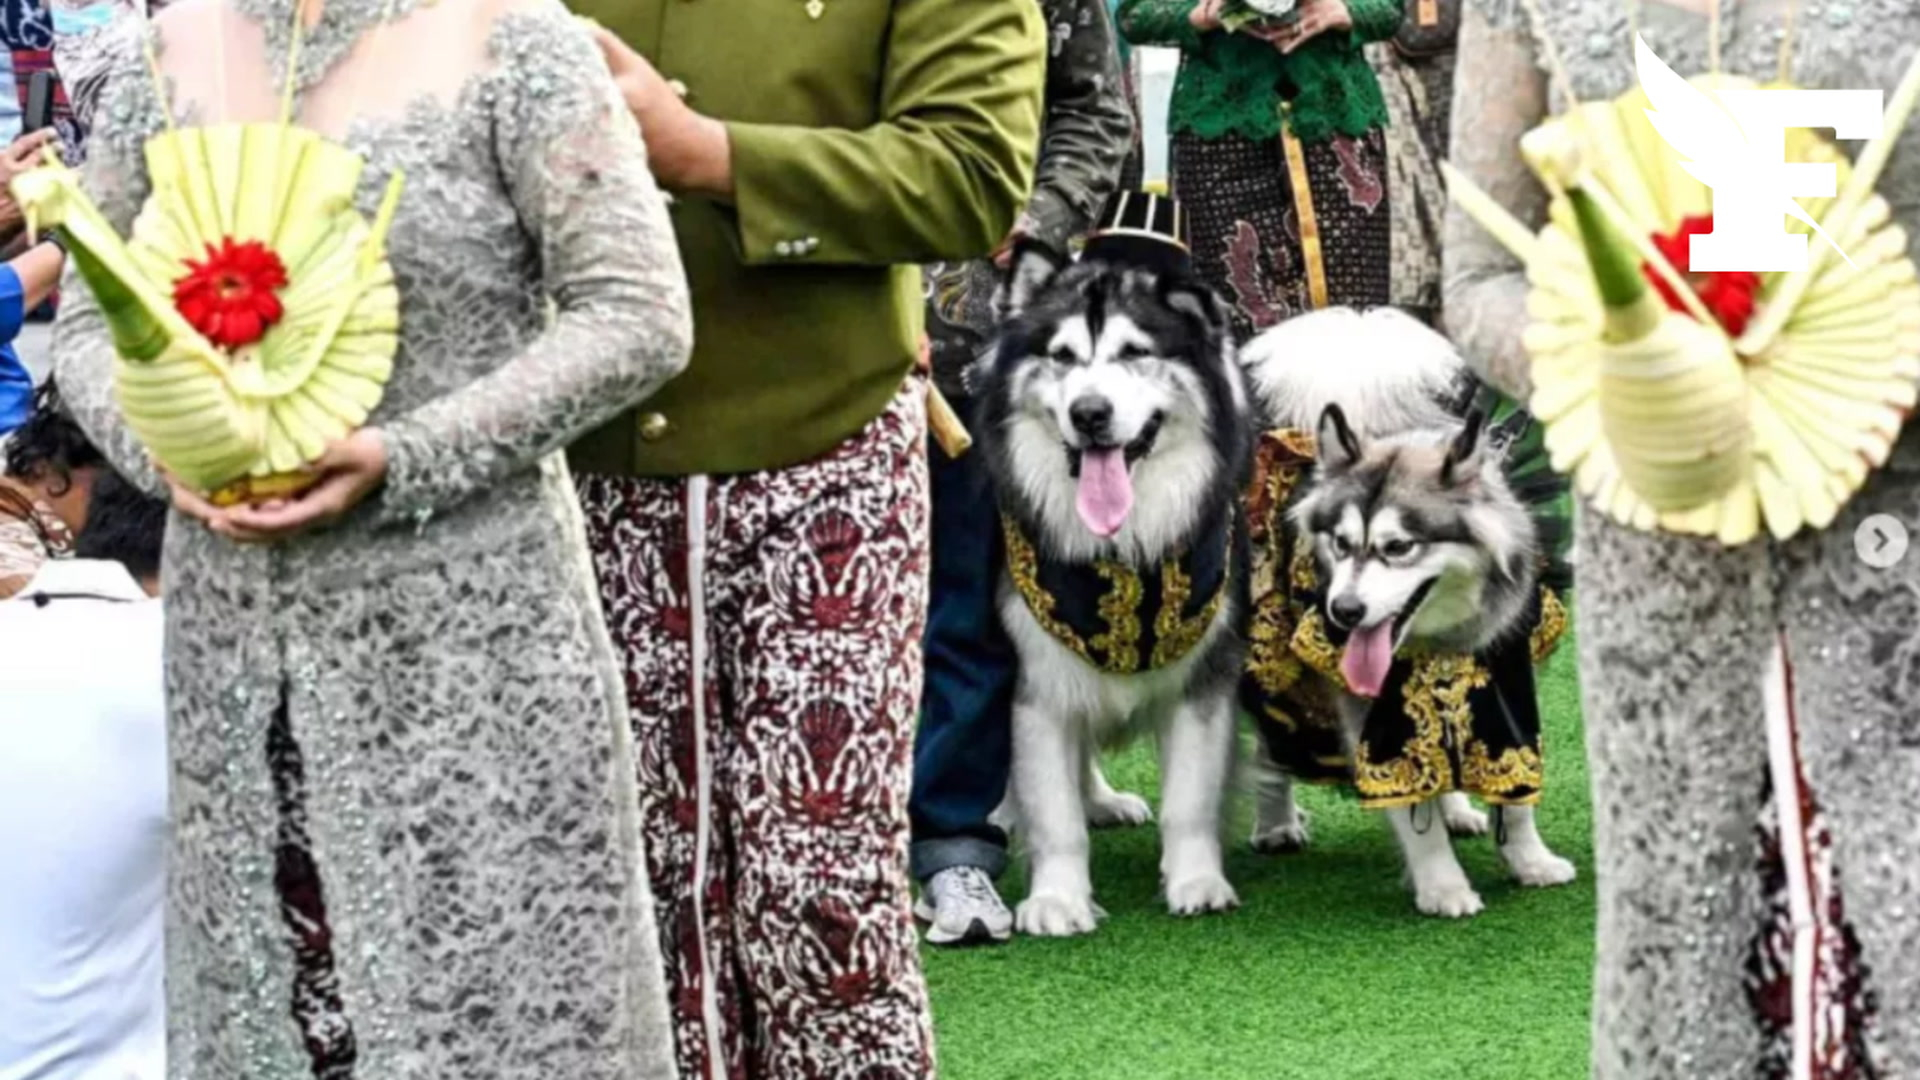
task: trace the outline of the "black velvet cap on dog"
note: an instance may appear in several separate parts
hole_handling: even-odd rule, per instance
[[[1172,272],[1190,276],[1193,270],[1191,253],[1186,242],[1186,216],[1175,199],[1139,191],[1123,191],[1115,194],[1102,213],[1099,224],[1090,232],[1083,249],[1082,258],[1165,273]]]

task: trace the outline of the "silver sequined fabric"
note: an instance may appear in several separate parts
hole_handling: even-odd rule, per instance
[[[657,931],[645,880],[622,681],[607,640],[562,445],[650,394],[686,362],[691,331],[683,271],[641,141],[588,37],[555,0],[506,0],[485,5],[473,69],[456,97],[423,96],[404,110],[354,124],[347,142],[371,160],[358,203],[371,213],[392,170],[405,168],[406,186],[389,244],[403,299],[401,354],[375,424],[386,432],[392,465],[384,491],[334,528],[273,547],[239,547],[175,516],[165,558],[172,794],[167,983],[172,1080],[287,1080],[316,1073],[291,1009],[295,957],[275,886],[276,801],[266,739],[271,718],[283,704],[304,762],[306,840],[323,889],[342,1008],[325,1023],[352,1025],[356,1077],[384,1080],[513,1077],[624,1080],[673,1076]],[[125,49],[98,113],[86,183],[114,225],[124,231],[148,191],[139,148],[163,120],[139,56]],[[56,335],[57,372],[85,425],[125,470],[153,481],[111,406],[109,337],[85,289],[73,280]],[[331,0],[303,55],[303,87],[345,55],[385,3]],[[239,10],[284,38],[286,0],[249,0]]]
[[[1889,514],[1920,533],[1920,484],[1910,466],[1918,440],[1910,429],[1892,466],[1879,472],[1830,529],[1783,544],[1758,542],[1730,551],[1712,542],[1632,532],[1582,508],[1578,528],[1579,647],[1593,785],[1600,902],[1593,1075],[1607,1080],[1692,1080],[1755,1077],[1763,1043],[1742,986],[1743,968],[1762,914],[1753,829],[1767,763],[1760,685],[1767,651],[1782,630],[1795,668],[1801,750],[1810,782],[1832,825],[1839,879],[1879,1009],[1873,1037],[1886,1076],[1920,1075],[1920,707],[1920,555],[1886,571],[1869,568],[1854,555],[1853,532],[1867,514]],[[1593,100],[1623,92],[1633,79],[1627,7],[1597,0],[1540,0],[1546,22],[1536,27],[1517,0],[1477,0],[1464,25],[1455,113],[1452,161],[1505,205],[1537,223],[1543,196],[1516,154],[1516,138],[1544,116],[1549,97],[1540,44],[1550,40],[1565,61],[1576,96]],[[1795,82],[1808,87],[1892,89],[1920,44],[1920,6],[1909,0],[1808,0],[1799,9],[1791,69]],[[1526,288],[1516,263],[1457,210],[1449,214],[1445,249],[1447,319],[1464,347],[1510,390],[1526,387],[1520,344]],[[1760,79],[1774,77],[1788,3],[1755,0],[1722,5],[1724,68]],[[1707,19],[1648,0],[1638,23],[1655,52],[1682,74],[1708,69]],[[1910,131],[1879,187],[1920,249],[1920,125]]]

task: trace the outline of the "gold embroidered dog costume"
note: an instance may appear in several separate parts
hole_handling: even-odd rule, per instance
[[[1257,446],[1254,479],[1247,498],[1253,553],[1250,653],[1240,695],[1274,763],[1299,780],[1352,787],[1365,806],[1377,808],[1410,806],[1456,790],[1493,804],[1531,804],[1539,800],[1544,780],[1534,666],[1551,654],[1568,625],[1563,600],[1572,578],[1562,556],[1567,537],[1565,484],[1549,470],[1537,425],[1516,409],[1497,426],[1508,442],[1505,470],[1514,492],[1528,505],[1542,544],[1539,598],[1524,619],[1531,632],[1476,654],[1407,650],[1394,658],[1381,694],[1370,705],[1363,728],[1350,750],[1343,732],[1337,695],[1344,684],[1338,644],[1330,638],[1312,548],[1290,528],[1286,515],[1315,461],[1314,437],[1291,429],[1266,432]]]

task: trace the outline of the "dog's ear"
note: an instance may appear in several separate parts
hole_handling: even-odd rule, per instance
[[[1440,483],[1447,488],[1472,482],[1479,477],[1483,460],[1483,431],[1487,416],[1477,408],[1469,413],[1461,430],[1450,444],[1440,471]]]
[[[1023,312],[1039,292],[1059,274],[1066,264],[1066,257],[1045,243],[1029,238],[1021,238],[1012,251],[1006,274],[994,298],[994,309],[997,317],[1005,319]]]
[[[1171,309],[1194,320],[1211,332],[1220,330],[1226,322],[1226,312],[1218,296],[1212,289],[1197,281],[1186,277],[1169,275],[1161,278],[1157,286],[1161,302]]]
[[[1338,470],[1351,466],[1363,456],[1363,446],[1358,436],[1351,427],[1339,404],[1329,403],[1323,411],[1317,430],[1317,461],[1323,469]]]

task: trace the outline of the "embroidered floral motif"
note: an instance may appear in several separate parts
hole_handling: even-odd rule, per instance
[[[1461,764],[1460,787],[1495,805],[1533,805],[1539,801],[1543,782],[1543,764],[1540,753],[1529,747],[1508,748],[1495,757],[1484,742],[1470,737],[1466,742]]]
[[[1091,643],[1093,649],[1104,654],[1106,658],[1103,669],[1116,674],[1136,673],[1140,667],[1139,641],[1141,634],[1140,608],[1145,591],[1138,575],[1124,565],[1102,560],[1096,569],[1109,586],[1098,605],[1101,618],[1106,622],[1108,630],[1094,636]]]
[[[1325,632],[1324,619],[1316,607],[1301,613],[1291,644],[1294,653],[1309,667],[1323,676],[1336,681],[1334,685],[1341,685],[1340,652],[1330,642]]]
[[[1356,788],[1367,805],[1379,808],[1416,804],[1453,788],[1452,765],[1447,749],[1448,735],[1459,725],[1471,722],[1467,696],[1476,687],[1487,685],[1487,672],[1469,656],[1433,656],[1415,665],[1405,688],[1405,710],[1414,727],[1414,735],[1397,755],[1380,762],[1373,759],[1374,751],[1364,739],[1358,744],[1354,767]]]
[[[1495,754],[1476,731],[1471,703],[1466,703],[1463,708],[1452,710],[1448,717],[1450,746],[1458,760],[1456,786],[1493,805],[1532,805],[1538,802],[1543,783],[1542,756],[1536,744],[1507,747]],[[1481,669],[1465,693],[1491,682],[1491,674],[1480,664]]]
[[[1256,553],[1251,570],[1253,577],[1251,593],[1255,599],[1248,630],[1249,648],[1246,671],[1263,696],[1270,698],[1296,686],[1304,669],[1290,646],[1296,628],[1280,557],[1259,558],[1260,554],[1285,550],[1287,543],[1284,511],[1312,459],[1311,437],[1306,437],[1305,450],[1302,454],[1301,433],[1289,429],[1262,433],[1255,451],[1254,479],[1246,498],[1250,537]],[[1261,708],[1279,719],[1285,715],[1282,709]]]
[[[1036,551],[1020,530],[1010,520],[1002,519],[1009,577],[1031,613],[1044,630],[1090,663],[1094,662],[1088,647],[1075,630],[1055,615],[1055,600],[1040,585],[1038,579],[1038,557]]]
[[[1192,618],[1183,618],[1182,614],[1191,598],[1193,581],[1177,561],[1170,561],[1163,567],[1161,604],[1155,619],[1156,641],[1152,656],[1152,666],[1157,669],[1173,664],[1197,646],[1217,618],[1228,594],[1223,583]]]
[[[1043,565],[1033,545],[1011,519],[1002,518],[1009,576],[1015,589],[1044,630],[1091,665],[1110,674],[1131,674],[1175,664],[1195,648],[1220,616],[1226,602],[1231,574],[1231,528],[1220,528],[1217,549],[1212,538],[1203,538],[1194,552],[1179,551],[1146,574],[1118,562],[1102,559],[1089,566]],[[1196,589],[1207,589],[1200,610],[1187,617]],[[1101,626],[1097,631],[1088,625],[1088,601]],[[1146,608],[1150,594],[1155,598],[1152,610]],[[1151,627],[1151,640],[1142,640]]]
[[[1557,593],[1549,588],[1543,588],[1540,593],[1541,611],[1539,621],[1530,638],[1530,653],[1534,664],[1543,663],[1554,654],[1563,638],[1570,621],[1569,612]]]

